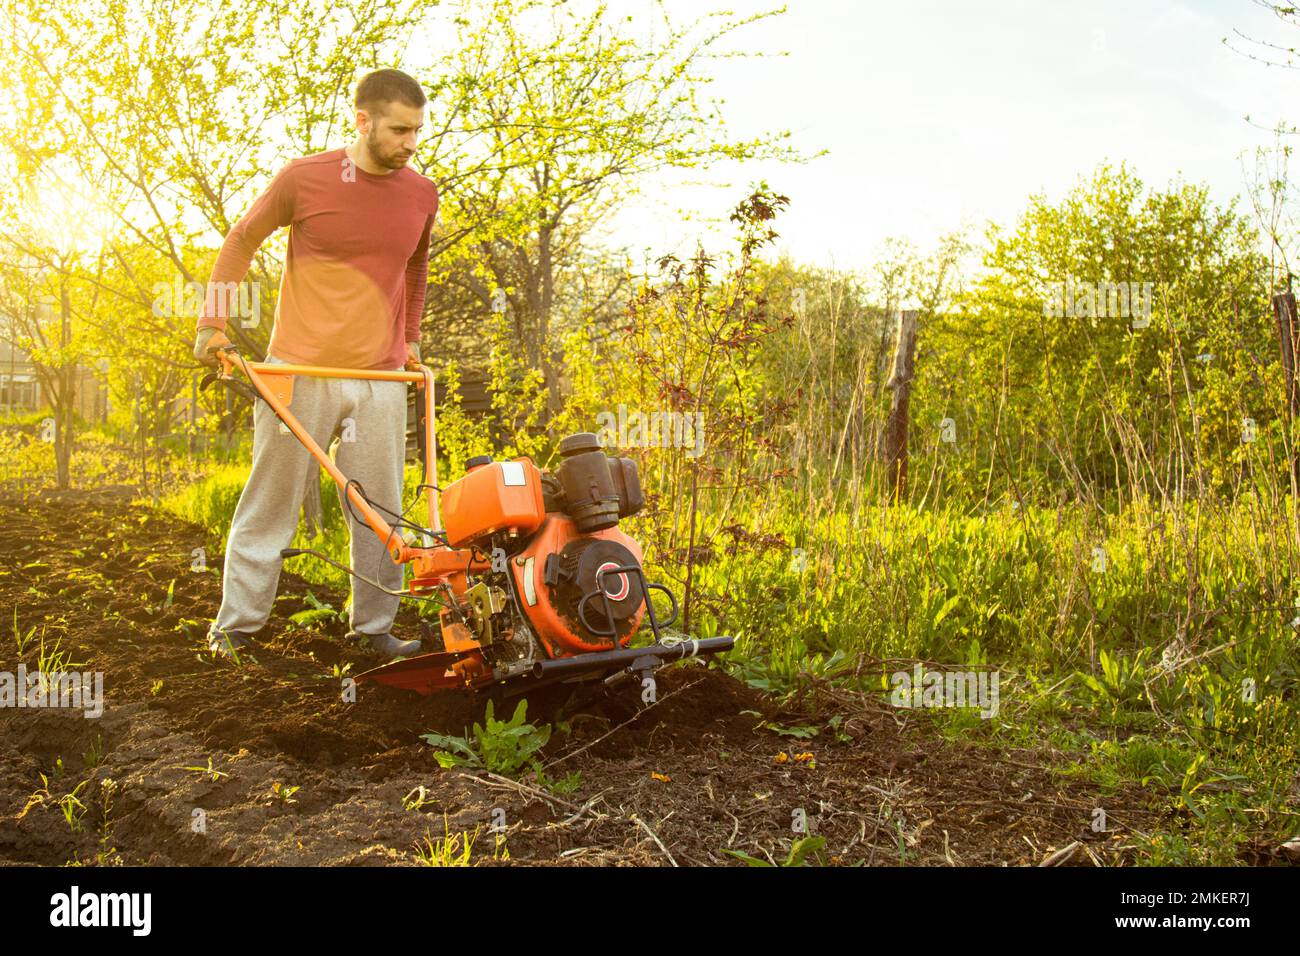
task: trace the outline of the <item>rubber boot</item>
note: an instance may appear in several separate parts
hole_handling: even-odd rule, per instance
[[[239,652],[250,643],[245,636],[236,631],[223,631],[213,622],[210,626],[207,637],[208,648],[213,655],[228,658],[236,658]]]
[[[370,646],[374,650],[390,660],[400,657],[410,657],[422,653],[422,642],[418,640],[402,640],[388,634],[370,636]]]

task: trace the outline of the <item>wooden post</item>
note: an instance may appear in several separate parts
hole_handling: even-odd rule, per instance
[[[1273,295],[1272,301],[1278,333],[1280,351],[1285,374],[1287,398],[1288,421],[1293,422],[1300,413],[1300,391],[1297,387],[1296,358],[1300,345],[1297,339],[1296,302],[1295,295],[1289,291]],[[1300,457],[1292,448],[1290,467],[1294,480],[1300,484]]]
[[[918,314],[918,310],[900,310],[897,314],[896,344],[891,375],[887,385],[892,392],[891,407],[885,433],[886,444],[884,457],[891,500],[898,501],[906,492],[910,395],[913,376]]]

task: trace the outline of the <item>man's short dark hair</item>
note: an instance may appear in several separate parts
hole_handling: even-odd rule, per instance
[[[375,117],[385,115],[387,103],[398,101],[412,107],[423,107],[427,101],[423,90],[419,83],[409,75],[397,69],[383,69],[367,73],[358,84],[355,96],[355,109],[363,109]]]

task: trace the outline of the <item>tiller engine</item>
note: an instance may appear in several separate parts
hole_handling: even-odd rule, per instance
[[[679,614],[676,599],[665,586],[646,580],[640,546],[619,527],[620,520],[636,514],[644,505],[636,464],[629,458],[606,456],[594,434],[576,433],[560,441],[561,462],[552,474],[541,470],[527,457],[497,462],[487,455],[469,459],[465,475],[441,489],[437,482],[434,375],[426,366],[409,363],[405,371],[357,370],[246,361],[220,332],[211,340],[222,368],[203,382],[221,381],[251,398],[264,400],[339,485],[350,510],[384,541],[393,562],[412,566],[407,589],[395,592],[318,552],[307,549],[284,549],[282,557],[309,553],[390,594],[439,604],[440,635],[426,629],[425,646],[439,648],[358,674],[358,683],[375,682],[424,693],[459,688],[485,689],[504,684],[509,694],[560,681],[616,680],[629,675],[644,679],[665,662],[731,649],[733,637],[696,639],[666,633]],[[371,502],[359,484],[348,479],[291,414],[293,377],[299,375],[404,381],[417,386],[417,437],[425,472],[416,494],[428,493],[428,528],[405,518]],[[632,645],[648,621],[652,642]],[[652,598],[661,593],[669,608],[662,617]],[[231,377],[236,367],[246,375],[253,388]]]

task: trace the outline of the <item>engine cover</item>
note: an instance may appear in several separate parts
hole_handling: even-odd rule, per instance
[[[629,549],[617,541],[595,538],[580,538],[569,542],[559,554],[558,562],[552,562],[555,605],[565,620],[581,625],[583,613],[588,623],[599,629],[613,628],[621,632],[625,630],[624,624],[641,608],[645,596],[639,577],[630,573],[613,574],[612,570],[619,567],[640,567],[639,562]],[[612,621],[606,616],[605,603],[599,595],[598,574],[603,570],[607,571],[602,581]],[[579,606],[584,596],[598,592],[587,601],[586,611],[581,614]]]
[[[616,527],[581,535],[573,521],[563,514],[548,514],[543,525],[523,550],[509,560],[510,573],[521,608],[550,657],[565,657],[627,645],[645,614],[645,598],[638,576],[606,574],[604,582],[614,620],[615,635],[598,635],[583,625],[576,608],[583,595],[596,589],[596,576],[602,567],[641,566],[643,552],[635,541]],[[598,628],[611,627],[598,594],[586,603],[586,620]]]

